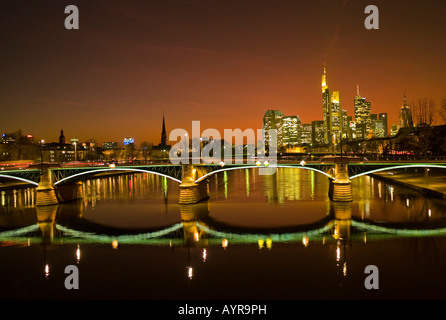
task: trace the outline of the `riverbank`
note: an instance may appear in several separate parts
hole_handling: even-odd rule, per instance
[[[421,176],[420,174],[402,173],[382,172],[370,174],[370,176],[389,183],[396,184],[418,191],[424,195],[441,199],[446,200],[446,176],[442,175],[435,175]]]

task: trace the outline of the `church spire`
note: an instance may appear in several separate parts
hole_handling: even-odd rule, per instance
[[[162,129],[161,140],[161,144],[162,146],[166,146],[166,142],[167,140],[165,124],[164,111],[163,114],[163,122]]]

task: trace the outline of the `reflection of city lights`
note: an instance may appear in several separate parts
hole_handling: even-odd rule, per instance
[[[347,262],[344,262],[343,268],[343,272],[344,278],[347,274]]]
[[[193,271],[192,267],[188,267],[188,273],[187,271],[188,275],[188,278],[191,279],[193,278]]]
[[[117,240],[113,240],[112,243],[112,247],[113,249],[117,249],[118,247],[118,241]]]
[[[268,249],[271,249],[272,247],[272,239],[268,238],[266,241],[266,245]]]
[[[364,233],[364,243],[368,242],[367,241],[366,233]]]
[[[431,209],[429,209],[428,212],[428,216],[431,217]]]
[[[223,239],[222,242],[222,247],[226,249],[228,245],[228,240],[227,239]]]
[[[80,259],[80,248],[78,244],[77,246],[76,253],[77,263],[79,263]]]
[[[339,232],[338,234],[339,230],[338,232],[339,226],[337,225],[336,224],[333,232],[333,237],[334,239],[338,239],[339,237]]]
[[[306,247],[308,246],[309,242],[309,240],[307,236],[304,236],[302,240],[303,245]]]
[[[258,245],[259,249],[262,249],[264,246],[264,240],[263,239],[259,239],[258,241]]]
[[[409,207],[409,199],[406,199],[406,206]]]
[[[391,185],[390,190],[390,191],[391,201],[395,200],[394,199],[394,189]]]
[[[49,271],[50,273],[49,266],[47,263],[45,266],[44,272],[45,270],[45,278],[48,278],[49,276]]]
[[[203,258],[203,262],[205,262],[207,257],[207,252],[205,248],[203,248],[203,252],[202,256]]]
[[[338,243],[336,251],[336,261],[338,261],[339,263],[340,259],[340,248],[339,243]]]

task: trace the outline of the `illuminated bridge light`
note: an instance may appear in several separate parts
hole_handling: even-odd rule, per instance
[[[222,240],[222,246],[225,250],[226,249],[228,245],[228,241],[226,238]]]

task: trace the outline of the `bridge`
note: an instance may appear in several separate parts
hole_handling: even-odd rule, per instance
[[[46,206],[82,198],[82,185],[80,181],[84,179],[109,175],[131,173],[148,173],[158,175],[172,180],[179,184],[180,191],[179,204],[192,204],[197,203],[209,197],[209,178],[217,173],[227,171],[254,168],[259,170],[260,175],[274,174],[277,168],[289,168],[305,170],[309,170],[325,176],[330,180],[329,196],[332,201],[339,202],[352,201],[351,181],[361,176],[379,172],[410,168],[435,168],[446,169],[446,162],[393,162],[383,161],[379,162],[365,161],[357,157],[339,156],[327,156],[318,161],[285,162],[271,163],[258,161],[254,164],[244,163],[237,164],[231,163],[226,164],[222,161],[218,164],[156,164],[134,165],[77,166],[69,167],[52,164],[43,164],[36,167],[22,170],[6,170],[0,171],[0,178],[9,179],[36,186],[37,188],[36,206]]]

